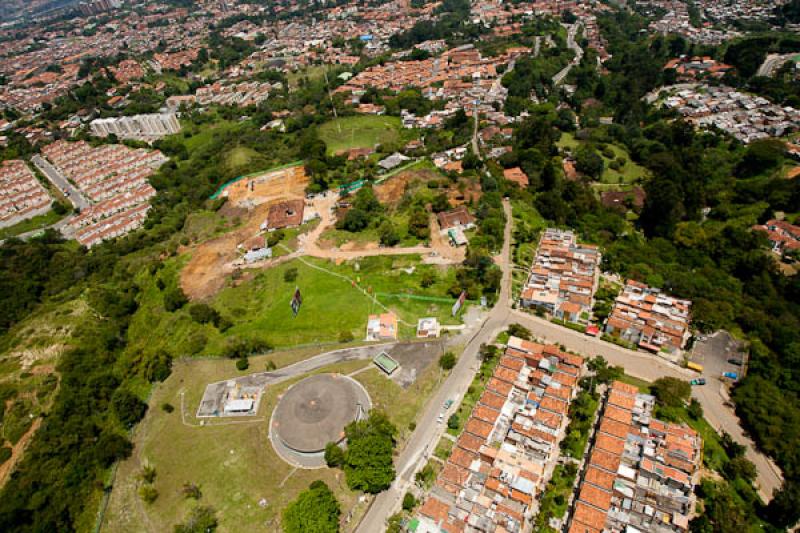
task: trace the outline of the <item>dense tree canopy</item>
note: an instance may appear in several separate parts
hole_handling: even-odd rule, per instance
[[[330,488],[322,481],[318,480],[311,483],[308,489],[304,491],[292,502],[286,508],[283,513],[282,528],[285,533],[335,533],[339,531],[339,519],[341,512],[339,504]]]

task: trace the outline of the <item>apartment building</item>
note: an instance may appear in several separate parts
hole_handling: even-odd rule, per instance
[[[559,445],[568,422],[567,415],[570,402],[575,396],[583,365],[582,357],[562,352],[557,346],[539,344],[511,336],[507,348],[466,424],[434,486],[417,513],[413,530],[417,533],[448,532],[489,532],[502,531],[513,533],[529,530],[535,501],[547,484],[559,454]]]
[[[691,335],[689,326],[691,302],[666,295],[661,290],[633,280],[628,280],[622,292],[616,299],[610,315],[606,321],[605,332],[628,342],[655,353],[662,351],[676,355],[685,345]]]
[[[90,247],[104,240],[120,236],[141,226],[150,208],[149,200],[157,193],[147,180],[167,159],[159,150],[130,149],[123,145],[105,145],[94,148],[85,142],[59,141],[43,148],[42,153],[55,167],[59,172],[76,185],[92,204],[77,216],[71,219],[66,229],[83,245]]]
[[[593,299],[598,283],[598,268],[601,258],[601,254],[596,246],[579,244],[573,231],[548,228],[542,234],[537,252],[526,283],[520,295],[520,305],[527,308],[536,308],[559,319],[574,323],[588,323],[593,305]]]
[[[106,137],[111,134],[115,134],[119,139],[154,140],[179,132],[181,128],[180,123],[174,113],[157,113],[155,114],[145,114],[121,117],[114,117],[95,119],[90,124],[92,133],[99,137]]]
[[[668,423],[653,418],[655,397],[640,393],[636,387],[617,381],[612,384],[608,393],[590,454],[583,467],[568,521],[568,533],[599,533],[603,531],[645,531],[653,533],[687,532],[695,502],[694,490],[702,457],[702,441],[696,432],[687,426]]]
[[[21,160],[8,160],[0,163],[0,228],[8,227],[32,217],[46,213],[50,208],[52,201],[48,193],[25,162]]]

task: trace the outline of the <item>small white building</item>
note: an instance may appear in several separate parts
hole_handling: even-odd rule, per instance
[[[419,318],[417,330],[417,338],[436,338],[440,336],[441,327],[437,318],[433,317]]]

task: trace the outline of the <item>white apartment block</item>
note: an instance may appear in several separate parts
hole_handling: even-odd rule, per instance
[[[118,138],[123,139],[149,140],[159,138],[179,132],[181,128],[180,123],[174,113],[160,113],[156,114],[146,114],[123,117],[114,117],[97,119],[91,122],[90,126],[93,134],[99,137],[106,137],[111,134],[115,134]]]

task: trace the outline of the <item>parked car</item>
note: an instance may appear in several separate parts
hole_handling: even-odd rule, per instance
[[[437,424],[439,424],[443,423],[444,417],[444,413],[440,413],[437,419]]]
[[[453,404],[454,403],[452,399],[449,399],[445,401],[443,406],[444,410],[448,410]]]
[[[741,359],[737,359],[733,358],[732,359],[728,359],[728,363],[729,363],[736,366],[742,366],[743,362]]]
[[[738,373],[734,372],[724,372],[723,375],[723,377],[728,378],[735,381],[738,379]]]
[[[699,386],[707,384],[705,378],[697,378],[690,381],[690,384],[694,386]]]

